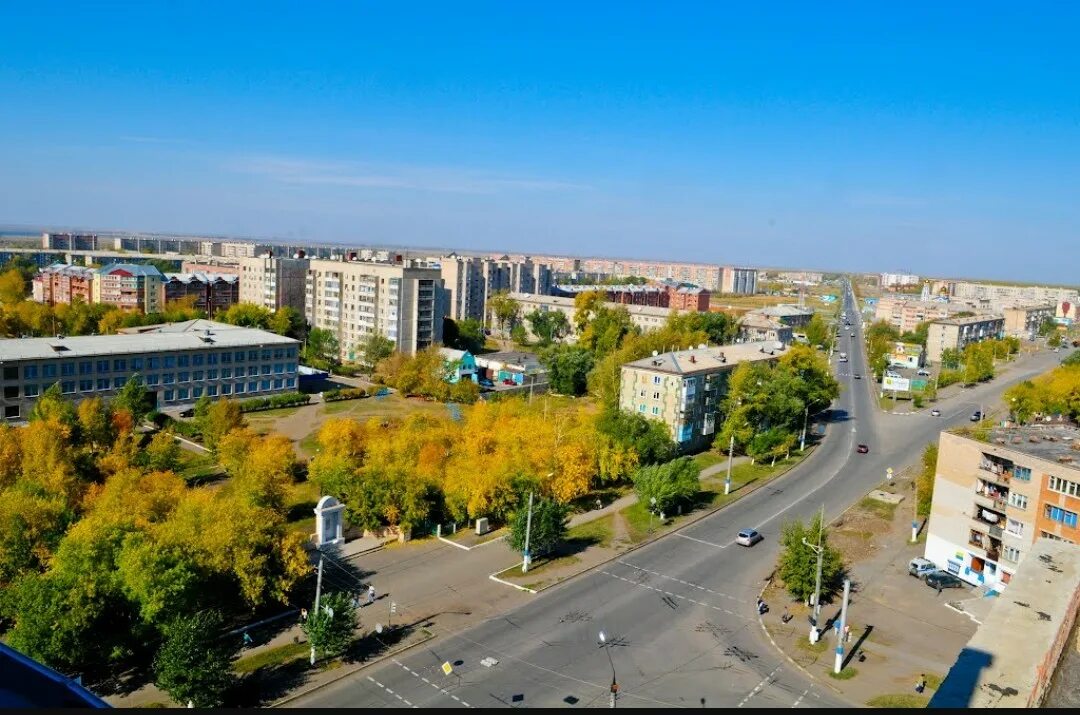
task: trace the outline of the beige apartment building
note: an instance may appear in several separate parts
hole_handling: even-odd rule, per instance
[[[273,311],[286,306],[291,307],[304,314],[306,304],[305,281],[309,263],[307,259],[278,257],[268,253],[257,257],[243,257],[239,259],[239,302],[259,305]]]
[[[752,295],[757,293],[758,270],[751,268],[728,266],[723,266],[721,275],[720,292],[726,294],[739,294]]]
[[[925,552],[926,558],[969,583],[1001,591],[1037,540],[1041,538],[1077,543],[1080,539],[1077,520],[1080,507],[1080,455],[1073,446],[1080,445],[1080,430],[1063,424],[992,429],[988,442],[947,432],[941,433]]]
[[[163,309],[164,292],[163,285],[164,275],[155,266],[136,264],[112,264],[96,270],[91,286],[93,303],[110,304],[126,311],[149,313],[159,312]]]
[[[1036,334],[1043,320],[1055,318],[1055,305],[1051,303],[1010,307],[1003,310],[1005,334],[1009,336],[1024,338],[1030,338]]]
[[[1004,318],[999,315],[986,315],[938,320],[930,323],[927,339],[926,354],[927,362],[933,364],[940,363],[943,351],[947,349],[963,350],[968,344],[1004,337]]]
[[[353,261],[311,260],[306,278],[306,316],[312,327],[330,330],[338,336],[342,359],[351,361],[359,359],[358,347],[363,340],[374,333],[393,340],[399,351],[412,354],[441,341],[444,303],[443,284],[438,267],[414,265],[407,261],[399,264]]]
[[[955,306],[943,301],[927,301],[896,297],[882,296],[878,301],[875,311],[875,321],[884,321],[896,328],[900,333],[913,332],[921,322],[945,319],[951,315],[966,308]]]
[[[759,343],[746,343],[737,345],[709,346],[664,353],[624,364],[621,369],[620,384],[620,409],[662,422],[666,425],[672,438],[683,451],[697,451],[710,446],[722,419],[720,409],[727,390],[731,372],[742,362],[775,361],[784,350]]]
[[[1014,304],[1018,302],[1047,303],[1058,303],[1065,301],[1075,303],[1080,301],[1080,292],[1072,288],[1044,286],[1023,286],[955,281],[948,281],[936,283],[936,287],[944,287],[952,297],[964,299],[988,299],[997,308],[1005,304]]]
[[[553,290],[553,274],[550,266],[544,263],[535,262],[528,257],[512,258],[505,256],[498,259],[453,255],[428,260],[440,267],[447,300],[444,313],[457,322],[468,318],[484,321],[487,302],[492,295],[501,291],[516,293],[547,295]]]
[[[791,327],[773,318],[753,312],[747,312],[739,323],[739,337],[742,342],[779,342],[790,345],[793,339],[793,332]]]

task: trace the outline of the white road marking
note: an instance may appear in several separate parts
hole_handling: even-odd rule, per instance
[[[727,548],[727,545],[722,545],[707,541],[699,539],[683,534],[680,532],[675,532],[676,536],[699,543],[705,545],[720,549]]]
[[[382,689],[389,694],[392,695],[405,704],[410,707],[417,707],[409,701],[374,679],[370,676],[367,676],[368,680]]]
[[[430,681],[405,665],[395,658],[391,661],[399,666],[414,677],[426,683],[443,694],[448,696],[468,708],[473,707],[465,701],[436,684]]]
[[[636,587],[644,588],[669,597],[684,600],[690,603],[722,612],[726,614],[742,618],[744,617],[730,610],[700,601],[689,598],[682,595],[644,584],[601,570],[599,573],[621,580]]]
[[[755,695],[761,691],[781,668],[779,665],[767,676],[739,703],[738,707],[741,708]]]
[[[697,584],[673,577],[648,569],[643,568],[629,563],[621,560],[616,563],[666,579],[673,580],[679,583],[690,587],[708,592],[714,595],[729,599],[738,602],[744,602],[739,599],[730,595],[719,592]]]
[[[797,708],[810,690],[810,688],[807,688],[792,705],[792,708]]]

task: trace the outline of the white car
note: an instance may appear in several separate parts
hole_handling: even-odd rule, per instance
[[[940,410],[936,408],[935,408],[930,411],[931,416],[935,417],[939,417],[941,414]]]
[[[763,536],[755,530],[751,529],[740,530],[737,536],[735,542],[740,545],[751,547],[759,541],[763,540]]]

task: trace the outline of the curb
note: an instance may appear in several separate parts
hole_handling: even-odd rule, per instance
[[[501,572],[514,567],[514,564],[505,569],[492,573],[487,577],[491,580],[497,582],[534,595],[538,593],[538,591],[524,586],[513,583],[497,577],[496,574],[501,573]],[[561,583],[561,581],[556,583]]]
[[[317,684],[310,688],[289,695],[265,707],[279,707],[314,692],[363,670],[370,666],[378,664],[387,659],[421,645],[437,636],[429,631],[427,637],[420,641],[388,652],[370,661],[363,663],[354,669],[341,672],[331,679]]]

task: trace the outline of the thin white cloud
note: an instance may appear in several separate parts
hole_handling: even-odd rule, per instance
[[[274,156],[253,156],[236,158],[227,162],[226,167],[233,171],[257,175],[284,183],[307,185],[322,185],[369,189],[407,190],[446,193],[489,194],[510,190],[539,191],[570,191],[589,190],[589,186],[563,181],[521,177],[511,177],[477,171],[407,166],[378,165],[355,162],[316,161]]]

